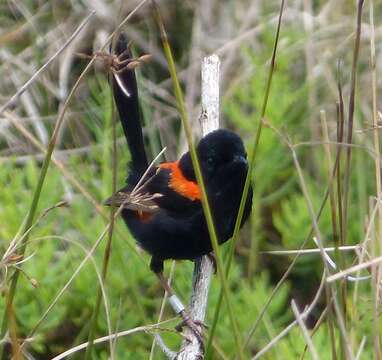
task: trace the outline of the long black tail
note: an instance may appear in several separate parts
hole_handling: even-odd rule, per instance
[[[148,166],[148,163],[145,150],[144,145],[140,116],[137,84],[134,69],[122,71],[117,74],[113,74],[113,82],[114,98],[119,114],[124,133],[130,150],[132,161],[132,170],[138,174],[136,175],[143,175]],[[127,39],[124,33],[120,33],[116,46],[115,53],[117,56],[122,55],[118,60],[124,60],[132,58],[131,51],[127,49],[128,45]],[[123,64],[120,68],[123,69]]]

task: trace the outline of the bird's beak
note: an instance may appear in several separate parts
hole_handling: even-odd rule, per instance
[[[234,158],[234,162],[239,163],[241,163],[247,165],[248,163],[246,157],[242,155],[235,155]]]

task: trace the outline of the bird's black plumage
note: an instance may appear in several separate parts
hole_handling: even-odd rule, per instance
[[[143,182],[148,182],[140,191],[146,194],[160,194],[153,201],[157,207],[156,211],[151,212],[139,211],[128,208],[123,209],[122,216],[132,234],[141,247],[152,255],[151,268],[156,272],[161,271],[163,260],[170,259],[193,259],[213,251],[201,202],[201,197],[189,153],[187,152],[176,162],[160,164],[149,171]],[[219,243],[224,243],[232,236],[248,168],[245,149],[241,137],[228,130],[221,129],[212,132],[201,139],[197,147],[197,152],[218,237]],[[127,193],[132,191],[148,166],[140,123],[137,86],[133,70],[128,70],[116,75],[119,79],[113,78],[114,97],[131,154],[132,160],[127,185],[118,193]],[[243,218],[242,224],[246,221],[250,213],[252,201],[252,187],[250,187]],[[125,37],[120,37],[116,48],[117,55],[125,51],[127,42]],[[123,83],[123,91],[119,85]]]

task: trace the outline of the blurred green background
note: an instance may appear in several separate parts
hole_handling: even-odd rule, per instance
[[[316,215],[328,188],[330,171],[320,119],[320,111],[325,111],[330,141],[331,163],[335,161],[337,135],[338,67],[339,61],[347,120],[356,19],[356,2],[345,0],[289,0],[285,7],[275,70],[262,134],[252,177],[255,192],[251,220],[241,233],[229,279],[232,300],[243,339],[247,337],[276,285],[295,256],[266,254],[265,251],[298,249],[310,232],[312,221],[287,141],[298,145],[295,149]],[[1,75],[0,104],[4,104],[62,45],[91,10],[97,11],[90,22],[71,44],[27,90],[10,110],[14,120],[2,113],[0,121],[0,249],[2,255],[19,231],[30,207],[32,195],[37,183],[46,147],[66,97],[88,61],[77,55],[95,53],[115,28],[140,2],[115,0],[50,1],[0,0],[0,69]],[[81,82],[67,110],[38,206],[37,217],[29,238],[25,262],[16,293],[14,308],[19,336],[27,337],[51,302],[73,274],[109,221],[98,212],[109,213],[101,204],[112,193],[112,130],[113,108],[107,73],[99,60]],[[216,52],[221,58],[221,125],[240,134],[249,149],[254,142],[269,69],[280,1],[201,0],[197,1],[158,1],[174,54],[187,108],[197,138],[200,131],[200,62],[203,56]],[[373,257],[379,252],[378,218],[373,211],[377,194],[375,159],[380,157],[374,142],[372,96],[377,94],[377,110],[380,106],[381,82],[377,75],[377,87],[373,89],[370,62],[370,42],[374,28],[377,57],[376,74],[381,72],[382,5],[374,0],[374,27],[370,23],[370,1],[366,1],[363,11],[360,51],[358,66],[351,168],[346,245],[356,245],[368,240],[368,256]],[[151,5],[147,1],[123,28],[134,42],[134,51],[138,54],[151,53],[152,61],[139,68],[138,79],[148,152],[152,158],[167,145],[166,159],[173,159],[187,150],[157,26],[153,17]],[[111,262],[105,287],[112,331],[120,331],[157,322],[164,292],[148,267],[149,257],[137,248],[133,239],[119,218],[113,237]],[[95,253],[38,327],[25,350],[26,359],[47,359],[87,340],[89,322],[97,293],[97,273],[101,268],[106,237]],[[247,358],[251,358],[294,319],[290,304],[293,298],[301,311],[313,300],[324,268],[320,254],[303,254],[276,294],[245,349]],[[345,284],[346,328],[348,341],[355,355],[364,340],[359,359],[378,358],[372,335],[380,325],[380,302],[375,300],[373,280]],[[300,328],[296,326],[287,336],[264,355],[265,359],[311,359],[310,351],[304,354],[305,341]],[[114,350],[116,359],[149,359],[153,336],[143,332],[118,339]],[[213,351],[213,359],[233,359],[236,353],[227,310],[223,303]],[[175,266],[174,286],[186,304],[190,293],[193,263],[181,262]],[[129,155],[120,126],[117,122],[117,187],[123,186]],[[321,359],[332,359],[328,322],[325,318],[312,338]],[[335,243],[329,201],[318,223],[325,247]],[[2,292],[6,293],[15,265],[4,256],[0,267]],[[213,277],[206,324],[211,322],[220,289],[218,277]],[[305,323],[310,330],[314,327],[327,303],[323,295]],[[96,337],[108,335],[105,307],[101,307]],[[181,341],[177,334],[165,333],[162,337],[174,351]],[[343,253],[343,269],[357,262],[355,251]],[[108,359],[108,344],[95,346],[96,358]],[[334,322],[338,358],[342,357],[336,315],[331,315]],[[61,200],[68,203],[38,217]],[[151,356],[155,359],[165,358],[157,347]],[[173,317],[171,309],[165,306],[164,320]],[[341,168],[345,166],[346,146],[342,151]],[[0,300],[1,314],[5,311],[5,297]],[[306,247],[317,248],[310,237]],[[171,266],[170,260],[166,265],[167,273]]]

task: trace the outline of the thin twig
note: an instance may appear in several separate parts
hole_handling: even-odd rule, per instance
[[[358,271],[364,269],[366,269],[374,265],[376,265],[382,262],[382,256],[380,256],[366,262],[358,264],[347,269],[339,272],[330,276],[325,280],[328,282],[333,282],[340,279],[345,277],[350,274]]]
[[[162,352],[166,355],[168,359],[176,359],[177,357],[177,353],[169,349],[164,342],[162,338],[159,334],[155,334],[154,339],[155,337],[155,343],[161,348]]]
[[[158,322],[159,324],[162,320],[166,303],[168,298],[168,292],[166,291],[165,290],[161,305],[158,318]],[[156,344],[158,339],[164,344],[163,340],[162,339],[158,333],[154,338],[150,352],[150,355],[149,360],[153,360],[155,351],[155,346]],[[168,278],[168,283],[170,287],[171,285],[175,270],[176,262],[177,261],[173,260],[171,265],[170,272]],[[158,344],[162,349],[163,352],[166,353],[159,343]]]
[[[315,348],[311,337],[302,318],[294,299],[292,299],[291,303],[291,307],[294,314],[297,322],[300,327],[303,334],[313,360],[318,360],[319,358],[318,354]]]
[[[356,355],[355,360],[357,360],[361,359],[362,351],[363,353],[364,348],[367,338],[366,336],[363,336],[362,340]],[[379,334],[379,331],[378,332]]]
[[[313,248],[309,249],[305,249],[287,250],[280,250],[260,251],[259,254],[280,255],[291,255],[298,254],[302,255],[307,254],[311,254],[320,253],[321,250],[318,248]],[[338,250],[343,251],[356,251],[362,249],[362,245],[350,245],[348,246],[343,246],[339,247],[338,246]],[[335,247],[325,247],[322,249],[326,252],[334,252],[337,248]]]
[[[114,340],[114,339],[130,335],[139,332],[148,332],[162,330],[168,330],[159,327],[164,324],[169,322],[171,320],[167,320],[158,324],[142,326],[127,330],[115,333],[110,335],[95,339],[93,344],[99,344],[110,340],[110,339]],[[85,342],[70,349],[58,355],[50,360],[60,360],[65,358],[77,352],[86,348],[89,342]]]
[[[291,331],[292,328],[297,324],[297,320],[295,320],[291,323],[275,337],[263,348],[251,359],[255,360],[259,358],[267,352],[278,342]],[[313,300],[309,306],[300,314],[300,319],[304,320],[313,310],[317,304],[321,296],[325,281],[325,274],[323,274],[320,285]]]
[[[28,81],[22,86],[19,89],[0,109],[0,115],[2,115],[5,110],[16,103],[20,97],[26,90],[49,66],[72,42],[95,14],[94,9],[81,23],[72,35],[68,39],[55,53],[40,69],[36,71]]]
[[[105,310],[107,321],[108,326],[110,326],[110,318],[107,294],[103,285],[101,275],[94,258],[91,253],[89,258],[93,266],[99,283],[101,288],[104,302]],[[73,244],[77,246],[86,254],[88,254],[88,249],[84,247],[81,243],[70,239],[68,239],[62,236],[55,236],[49,235],[51,236],[45,236],[33,239],[33,241],[37,241],[46,240],[56,239],[67,242]],[[26,344],[32,339],[40,323],[42,323],[49,311],[46,311],[43,315],[32,330],[19,346],[22,350]],[[54,305],[50,307],[51,310],[56,302],[54,300],[51,304]]]
[[[291,272],[300,256],[300,253],[296,254],[296,255],[287,269],[272,291],[256,320],[254,324],[251,328],[248,334],[245,342],[244,347],[248,346],[252,337],[256,331],[266,311],[270,305],[273,299]],[[333,181],[339,165],[340,153],[340,146],[337,150],[335,161],[330,178],[329,179],[329,184],[325,192],[325,194],[318,211],[316,221],[319,221],[327,201],[329,197],[329,190],[331,185]],[[300,250],[304,249],[309,240],[310,241],[314,231],[314,227],[312,225],[311,228],[300,247]],[[274,126],[267,122],[266,125],[272,129],[275,133],[281,135],[277,129]],[[319,249],[319,250],[321,254],[321,250]],[[279,138],[283,139],[282,137]]]

